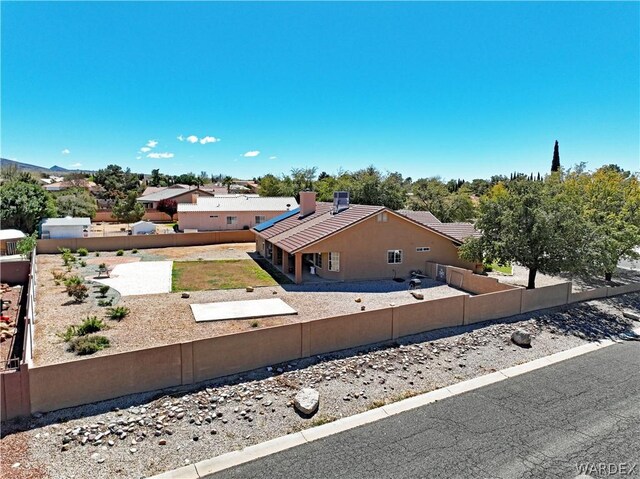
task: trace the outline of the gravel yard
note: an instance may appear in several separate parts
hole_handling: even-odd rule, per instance
[[[190,297],[185,299],[178,293],[171,293],[121,297],[112,290],[109,295],[114,297],[113,306],[126,306],[131,312],[122,322],[107,321],[110,327],[101,333],[110,340],[111,346],[93,355],[106,355],[147,347],[206,338],[251,329],[250,320],[234,320],[204,323],[195,323],[189,304],[196,303],[274,298],[280,298],[299,313],[295,316],[280,316],[258,319],[259,327],[272,326],[359,312],[363,306],[368,310],[385,308],[392,304],[398,305],[417,302],[408,292],[408,284],[386,280],[345,283],[316,283],[308,285],[291,285],[260,287],[249,293],[242,289],[200,291],[190,292]],[[38,255],[38,273],[37,314],[34,359],[36,366],[78,359],[73,353],[66,351],[66,344],[58,335],[72,325],[76,325],[89,316],[106,317],[106,308],[98,306],[99,296],[96,288],[92,287],[90,296],[84,303],[76,303],[65,293],[63,285],[56,285],[52,274],[54,270],[64,270],[60,255]],[[102,253],[100,257],[86,256],[87,267],[75,267],[72,273],[87,278],[95,277],[99,262],[111,264],[132,260],[152,261],[176,258],[173,253],[160,256],[157,252],[174,248],[166,248],[159,250],[141,250],[135,255],[129,252],[119,257],[112,253]],[[425,278],[420,291],[426,300],[466,293]],[[245,250],[228,245],[216,245],[215,250],[225,257],[230,254],[238,255],[240,251],[248,258]],[[235,248],[221,250],[220,246]],[[192,248],[178,248],[185,251]],[[200,248],[197,254],[204,254]]]
[[[382,405],[388,402],[431,390],[593,341],[612,337],[637,325],[622,317],[621,308],[640,309],[640,293],[522,315],[501,321],[436,331],[403,339],[391,344],[345,351],[272,366],[245,374],[206,383],[190,389],[176,389],[150,394],[142,394],[46,414],[36,418],[10,422],[4,427],[1,445],[3,475],[23,479],[31,477],[112,479],[145,477]],[[316,415],[308,419],[300,417],[290,404],[301,387],[313,387],[320,392],[320,407]],[[524,349],[510,343],[511,332],[521,327],[533,334],[532,348]]]
[[[536,288],[552,285],[569,281],[573,283],[572,288],[573,292],[580,292],[588,289],[592,289],[607,286],[617,286],[634,282],[640,282],[640,271],[627,269],[617,268],[613,276],[613,282],[605,282],[604,277],[588,278],[584,278],[564,276],[552,276],[539,273],[536,276]],[[512,265],[513,272],[512,276],[497,272],[488,273],[488,276],[496,278],[501,282],[508,284],[512,284],[526,287],[528,282],[528,269],[519,265]]]

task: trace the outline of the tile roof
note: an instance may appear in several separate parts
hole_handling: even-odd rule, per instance
[[[160,201],[164,199],[169,199],[178,196],[183,195],[190,192],[195,193],[207,195],[211,195],[212,193],[198,188],[190,189],[183,188],[181,187],[167,187],[149,194],[138,197],[136,201],[143,202],[153,202]]]
[[[182,203],[178,204],[178,212],[204,212],[227,211],[272,211],[283,212],[298,207],[298,204],[294,197],[262,197],[255,195],[224,195],[226,196],[202,197],[198,197],[196,204],[192,203]]]
[[[396,213],[400,214],[425,226],[430,229],[448,237],[458,242],[462,242],[469,237],[477,237],[481,236],[480,231],[476,230],[473,224],[460,222],[456,223],[441,223],[434,215],[427,211],[397,210]]]
[[[289,252],[295,252],[373,215],[386,209],[382,206],[358,205],[350,205],[348,209],[344,210],[337,214],[332,214],[333,204],[318,202],[315,212],[302,218],[298,215],[292,216],[277,223],[258,234],[277,246]]]
[[[396,213],[400,214],[409,218],[417,222],[424,224],[441,223],[431,212],[427,211],[418,211],[402,209],[403,210],[396,210]]]

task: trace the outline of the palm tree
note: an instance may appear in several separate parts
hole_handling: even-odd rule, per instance
[[[223,179],[222,184],[227,187],[227,192],[230,193],[231,186],[233,183],[233,178],[229,176],[227,176]]]

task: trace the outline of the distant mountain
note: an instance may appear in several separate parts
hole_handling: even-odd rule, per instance
[[[57,176],[59,176],[70,173],[93,173],[89,170],[68,169],[55,165],[50,168],[24,163],[2,158],[0,158],[0,167],[3,168],[15,167],[19,170],[34,173],[42,173]]]

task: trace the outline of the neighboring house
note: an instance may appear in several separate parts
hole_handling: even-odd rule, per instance
[[[428,225],[382,206],[357,205],[349,204],[346,196],[331,203],[316,203],[314,192],[300,192],[300,208],[283,214],[254,228],[256,235],[256,251],[287,274],[293,273],[296,283],[301,283],[312,274],[331,280],[345,281],[408,277],[412,271],[425,270],[426,261],[474,269],[478,266],[462,260],[458,257],[458,248],[462,242],[464,234],[459,226],[440,223],[431,223],[435,218],[430,213],[421,215]]]
[[[271,219],[298,206],[294,197],[261,197],[257,195],[218,195],[213,197],[206,197],[198,196],[193,203],[184,203],[178,204],[178,225],[180,230],[213,231],[247,229]]]
[[[88,237],[91,223],[91,219],[87,217],[85,218],[66,217],[64,218],[48,218],[43,221],[40,226],[40,237],[44,239],[77,238]]]
[[[3,230],[0,230],[0,256],[10,256],[18,254],[16,249],[17,243],[19,240],[26,237],[25,233],[19,230],[13,229],[7,229]]]
[[[197,187],[190,187],[187,185],[173,185],[169,187],[164,187],[149,194],[143,195],[136,199],[138,202],[142,203],[145,208],[144,220],[155,221],[171,221],[171,216],[157,210],[159,202],[164,199],[170,199],[175,201],[179,204],[184,203],[191,203],[198,196],[203,196],[212,197],[213,193]]]
[[[50,192],[61,191],[73,188],[81,188],[86,190],[92,193],[95,193],[103,189],[94,182],[82,179],[81,180],[63,181],[55,182],[43,185],[44,189]]]

